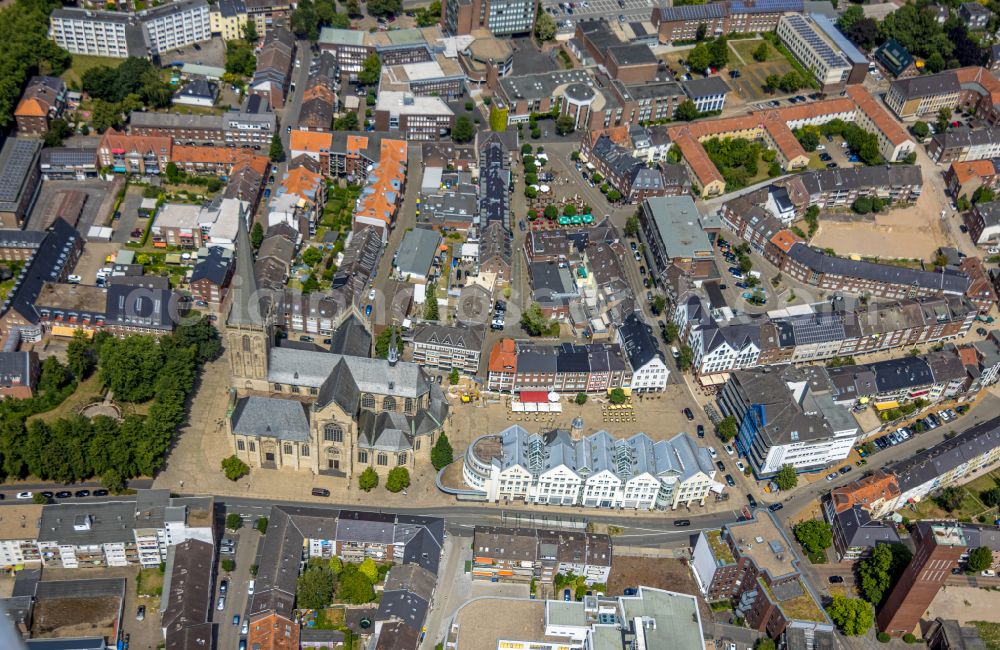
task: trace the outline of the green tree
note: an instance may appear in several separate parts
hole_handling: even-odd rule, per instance
[[[557,206],[549,204],[551,205],[546,206],[543,212],[544,216],[548,219],[552,221],[556,220],[559,216],[559,212]]]
[[[754,646],[754,650],[776,650],[776,646],[774,640],[765,637],[758,640]]]
[[[226,44],[225,67],[226,72],[235,75],[243,77],[249,77],[253,76],[256,66],[256,59],[254,53],[253,45],[248,42],[240,40],[241,41],[230,41]]]
[[[336,577],[330,569],[319,564],[310,564],[302,574],[298,577],[296,587],[296,605],[301,609],[324,609],[331,603],[337,583]]]
[[[546,42],[554,39],[557,30],[557,26],[552,16],[542,11],[536,19],[535,28],[535,35],[539,41]]]
[[[768,57],[769,53],[769,49],[766,41],[762,41],[760,45],[753,51],[752,56],[755,61],[760,62],[766,61]]]
[[[651,308],[654,315],[658,315],[663,312],[666,306],[666,298],[662,295],[658,294],[653,297],[653,299],[651,302]]]
[[[972,200],[973,205],[992,202],[995,197],[995,191],[984,185],[977,188],[973,193]]]
[[[361,604],[372,602],[375,598],[375,593],[371,582],[362,574],[359,571],[345,572],[341,575],[339,584],[336,591],[338,599],[353,604]]]
[[[343,569],[343,563],[337,556],[333,555],[328,559],[328,567],[335,575],[339,575]]]
[[[382,330],[376,338],[375,343],[375,354],[377,358],[384,359],[388,358],[388,354],[393,333],[396,333],[397,354],[402,354],[404,347],[404,343],[398,328],[393,325]]]
[[[940,493],[935,498],[936,503],[950,513],[960,508],[965,495],[964,489],[957,486],[949,486],[942,489]]]
[[[221,466],[224,473],[229,480],[235,481],[249,473],[249,467],[241,460],[237,456],[233,455],[226,458],[221,461]]]
[[[820,143],[819,133],[812,129],[800,129],[796,134],[797,139],[801,145],[807,152],[811,152],[815,151]]]
[[[334,119],[333,130],[338,131],[357,131],[359,128],[359,122],[358,115],[354,110],[349,110]]]
[[[579,405],[584,405],[588,400],[588,395],[584,392],[579,392],[576,396],[574,402]]]
[[[379,479],[378,475],[374,469],[368,466],[359,476],[359,488],[367,492],[368,492],[375,488],[378,485]]]
[[[703,41],[705,39],[707,32],[707,25],[703,23],[699,23],[696,29],[696,41],[699,42]]]
[[[45,496],[40,492],[35,492],[32,496],[32,502],[35,504],[47,504],[49,501],[49,497]]]
[[[619,388],[613,388],[609,393],[609,402],[616,405],[625,403],[627,397],[623,389]]]
[[[435,470],[440,470],[453,462],[453,450],[445,433],[442,433],[431,450],[431,458],[432,464]]]
[[[374,16],[381,16],[393,14],[398,14],[402,8],[402,0],[368,0],[367,4],[368,12]]]
[[[241,516],[237,513],[228,513],[225,520],[225,525],[228,530],[234,531],[239,530],[242,526],[242,520]]]
[[[279,134],[275,133],[272,138],[269,150],[269,159],[274,162],[281,162],[284,158],[284,149]]]
[[[391,492],[397,493],[410,486],[410,478],[408,470],[404,467],[395,467],[388,472],[386,483],[386,489]]]
[[[304,263],[309,266],[314,266],[322,261],[323,255],[321,251],[317,248],[312,246],[307,246],[301,254],[301,258]]]
[[[865,634],[871,627],[874,621],[874,613],[871,605],[863,600],[848,598],[839,594],[834,594],[831,602],[827,607],[827,611],[831,619],[842,633],[848,636],[859,636]]]
[[[46,147],[58,147],[62,145],[63,140],[73,134],[73,130],[68,124],[65,119],[59,118],[49,121],[49,130],[43,135],[43,145]]]
[[[624,228],[624,234],[629,237],[637,237],[639,230],[639,221],[638,216],[634,215],[627,218]]]
[[[774,481],[780,490],[790,490],[796,487],[798,480],[797,475],[793,466],[788,464],[784,464],[774,477]]]
[[[264,237],[264,232],[262,224],[259,221],[254,223],[250,233],[251,244],[255,250],[259,248],[263,241]]]
[[[709,66],[711,62],[712,54],[707,43],[701,42],[692,49],[688,54],[687,59],[687,63],[694,72],[704,72]]]
[[[567,135],[574,132],[575,128],[575,121],[573,117],[569,115],[560,115],[556,120],[555,125],[557,134],[562,135]]]
[[[235,563],[234,559],[230,558],[225,558],[221,561],[220,565],[223,571],[230,573],[235,569]]]
[[[771,74],[767,76],[763,85],[764,90],[770,93],[774,92],[780,87],[781,81],[781,77],[776,74]]]
[[[364,576],[373,584],[378,582],[379,571],[377,566],[372,558],[366,558],[358,567],[358,572]]]
[[[970,571],[977,572],[981,572],[991,568],[993,563],[993,559],[992,550],[988,547],[981,546],[971,551],[967,560],[967,567]]]
[[[734,439],[737,434],[737,419],[733,416],[728,416],[720,421],[717,427],[717,436],[724,442],[728,442]]]
[[[1000,506],[1000,486],[980,492],[980,500],[986,505],[993,508]]]
[[[832,546],[832,532],[830,526],[824,521],[816,519],[809,519],[795,526],[794,531],[795,537],[810,554],[819,553]]]
[[[690,346],[686,345],[680,345],[679,352],[679,356],[677,360],[677,364],[680,371],[685,372],[691,368],[694,360],[694,353]]]
[[[869,214],[872,210],[872,201],[871,197],[865,196],[860,196],[851,204],[851,209],[858,214]]]
[[[69,343],[67,347],[67,366],[70,372],[78,380],[83,380],[88,376],[96,364],[96,360],[93,348],[90,340],[81,330],[77,330]]]
[[[677,107],[675,113],[676,119],[684,121],[691,121],[699,117],[699,112],[694,102],[688,99],[680,103]]]
[[[458,384],[460,380],[460,376],[459,372],[457,368],[452,368],[449,374],[449,382],[452,386]]]
[[[908,548],[900,543],[877,545],[869,556],[858,564],[859,588],[861,595],[869,602],[876,607],[880,606],[889,593],[891,585],[895,583],[911,559],[912,555]]]
[[[572,204],[567,204],[563,210],[563,215],[567,217],[572,217],[577,215],[577,207]]]
[[[428,7],[424,8],[418,9],[416,19],[418,27],[430,27],[440,22],[441,14],[441,4],[440,0],[434,0]]]
[[[520,322],[521,327],[531,336],[539,336],[546,332],[550,323],[542,311],[540,306],[537,302],[533,302],[528,309],[523,312]]]
[[[452,140],[456,143],[465,143],[469,142],[474,138],[475,132],[473,124],[469,118],[465,116],[459,116],[456,120],[451,134]]]
[[[248,20],[243,29],[243,39],[251,43],[256,42],[258,37],[255,20]]]
[[[922,140],[926,138],[930,135],[930,129],[927,123],[922,121],[916,121],[910,129],[911,133],[917,138]]]
[[[806,82],[797,71],[791,70],[783,75],[779,84],[780,89],[785,92],[793,92],[806,85]]]
[[[938,133],[943,133],[949,128],[952,115],[952,110],[947,107],[941,107],[938,112],[936,122],[936,129]]]
[[[269,519],[266,517],[259,517],[255,523],[255,529],[262,535],[266,534],[269,522]]]
[[[160,348],[152,337],[144,336],[133,336],[120,339],[106,339],[101,350],[100,369],[101,382],[112,391],[116,399],[131,402],[144,402],[155,396],[155,381],[164,362],[164,357]]]
[[[362,70],[358,74],[358,81],[363,84],[369,86],[375,85],[379,82],[381,70],[381,61],[377,53],[371,52],[365,59],[362,66]]]
[[[721,35],[709,44],[710,63],[713,68],[722,68],[727,65],[729,56],[728,40],[725,35]]]
[[[437,288],[436,283],[432,282],[427,284],[426,288],[424,316],[426,320],[430,320],[435,321],[439,319],[439,307],[437,295]]]

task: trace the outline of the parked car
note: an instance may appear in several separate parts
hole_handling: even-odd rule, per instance
[[[742,461],[738,460],[736,463],[737,466],[741,473],[746,471],[746,467]]]
[[[139,605],[136,612],[136,621],[143,621],[145,617],[146,610],[145,605]]]
[[[831,481],[837,478],[838,474],[835,472],[832,473],[827,475],[826,478],[827,481]]]
[[[775,512],[782,509],[784,504],[780,503],[775,503],[770,505],[769,504],[768,508],[771,512]]]
[[[697,434],[699,438],[704,438],[705,436],[705,430],[703,425],[699,424],[698,426],[697,424]]]
[[[843,467],[838,470],[840,475],[843,475],[849,472],[853,469],[850,465],[848,465]]]
[[[714,447],[709,447],[708,450],[710,454],[711,458],[715,459],[718,455]]]
[[[233,616],[232,622],[234,626],[239,626],[240,620],[240,616],[241,615],[237,614]]]
[[[724,478],[725,481],[729,487],[735,487],[735,481],[731,474],[726,474]]]
[[[752,494],[748,493],[747,492],[746,496],[748,503],[751,508],[757,508],[758,504]]]
[[[724,472],[725,471],[725,467],[724,463],[720,460],[716,460],[716,466],[720,472]]]
[[[219,589],[219,593],[222,594],[226,594],[228,590],[228,580],[225,579],[220,582]]]
[[[563,600],[567,602],[571,601],[572,599],[571,594],[571,590],[567,588],[568,589],[564,589],[563,596]]]
[[[218,598],[217,605],[217,610],[220,611],[224,610],[225,606],[225,602],[226,600],[225,596],[221,596]]]
[[[55,497],[58,498],[68,498],[72,496],[72,493],[69,491],[61,491],[56,493]]]
[[[109,491],[105,489],[97,489],[99,490],[94,490],[92,494],[93,496],[98,497],[107,496],[109,493]]]
[[[828,577],[828,579],[830,584],[840,584],[844,582],[843,577],[838,575],[832,575]]]
[[[683,411],[684,414],[688,421],[693,421],[694,417],[693,413],[690,408],[686,407]]]
[[[727,444],[724,447],[724,448],[727,454],[731,456],[735,455],[735,451],[734,449],[731,445]]]

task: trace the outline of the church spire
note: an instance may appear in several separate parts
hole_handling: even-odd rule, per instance
[[[265,324],[254,271],[254,255],[247,228],[248,215],[241,201],[238,230],[235,245],[235,267],[232,282],[232,294],[231,307],[227,323],[232,326],[261,326]]]
[[[390,366],[394,366],[398,362],[397,335],[397,330],[395,325],[391,325],[391,335],[387,357],[388,362]]]

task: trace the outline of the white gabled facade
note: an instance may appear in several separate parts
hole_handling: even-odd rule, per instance
[[[630,385],[632,390],[647,391],[660,391],[665,390],[669,374],[669,370],[661,358],[657,356],[652,358],[644,365],[638,368],[633,368],[633,373]]]
[[[699,447],[689,435],[681,433],[668,440],[654,442],[642,432],[627,439],[615,439],[605,431],[574,439],[565,431],[556,431],[545,434],[530,434],[520,426],[515,425],[497,434],[487,434],[474,441],[464,458],[463,475],[466,485],[493,502],[521,500],[527,503],[646,510],[663,509],[703,503],[712,489],[722,489],[714,479],[716,471],[707,450]]]

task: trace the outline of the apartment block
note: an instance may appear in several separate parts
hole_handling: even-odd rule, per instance
[[[664,510],[704,503],[712,491],[721,487],[714,479],[716,471],[707,449],[698,446],[693,438],[683,433],[655,443],[642,432],[624,440],[615,438],[605,430],[586,437],[582,435],[582,421],[577,417],[571,431],[561,430],[532,434],[519,425],[514,425],[496,434],[486,434],[473,441],[465,457],[462,477],[471,491],[489,501],[500,502],[522,501],[526,503],[557,505],[576,505],[595,508],[626,508],[638,510]],[[626,472],[621,470],[628,457],[632,468]]]
[[[990,124],[997,124],[1000,114],[994,106],[1000,102],[1000,82],[988,69],[980,67],[967,67],[943,72],[893,81],[884,97],[885,104],[901,119],[910,119],[927,115],[936,115],[941,108],[968,110],[974,112]]]
[[[44,565],[66,568],[139,565],[146,567],[156,567],[166,560],[168,548],[192,538],[214,544],[213,521],[213,502],[211,497],[170,498],[168,490],[143,490],[138,493],[135,500],[95,502],[86,504],[66,503],[45,505],[42,511],[37,540],[38,549]]]
[[[243,0],[219,0],[210,6],[210,26],[212,34],[218,34],[225,41],[238,40],[243,38],[249,15]]]
[[[934,135],[927,147],[927,151],[932,160],[939,163],[946,163],[992,159],[1000,157],[1000,127],[991,127],[974,130],[964,126],[956,129],[950,129],[944,133]]]
[[[138,12],[137,15],[142,24],[149,54],[155,55],[195,43],[209,40],[212,34],[209,13],[209,3],[205,0],[181,0]]]
[[[453,326],[425,324],[414,330],[412,341],[413,349],[413,362],[447,370],[456,369],[462,372],[474,375],[478,372],[481,352],[485,336],[485,325],[465,325],[457,324]]]
[[[695,578],[707,601],[733,601],[737,615],[744,619],[751,628],[787,644],[794,638],[812,638],[819,648],[834,643],[834,627],[822,608],[818,597],[799,569],[800,560],[794,549],[795,543],[790,540],[769,512],[757,510],[750,518],[724,526],[721,530],[709,530],[700,532],[694,547],[691,564]]]
[[[559,573],[585,577],[588,585],[607,582],[612,564],[612,541],[608,535],[577,531],[475,526],[473,543],[473,580],[486,580],[500,582],[530,583],[533,579],[549,583]]]

